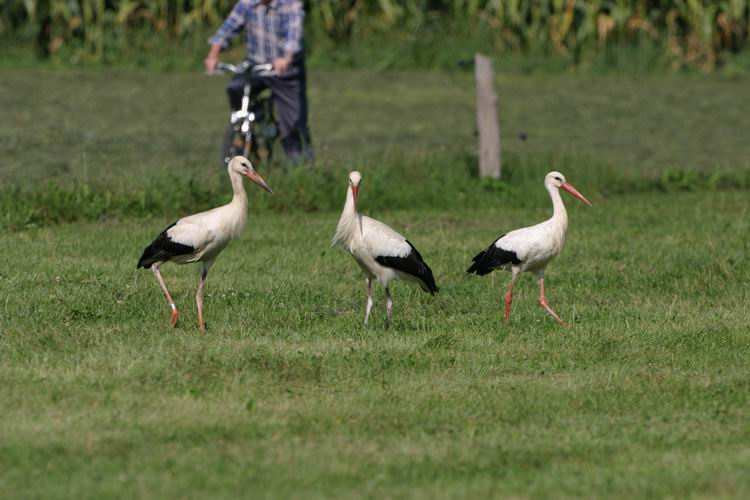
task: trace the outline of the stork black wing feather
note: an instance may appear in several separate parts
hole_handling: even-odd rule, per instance
[[[137,268],[150,268],[153,263],[166,261],[175,256],[189,254],[196,250],[189,245],[182,244],[171,240],[167,233],[169,229],[176,225],[176,221],[160,233],[144,250],[142,255],[139,260]]]
[[[412,276],[420,280],[424,291],[433,295],[439,291],[430,267],[426,263],[416,248],[406,239],[406,243],[410,246],[411,250],[405,257],[381,256],[377,256],[375,260],[382,265]]]
[[[488,274],[494,270],[508,264],[519,264],[522,262],[515,252],[498,248],[495,243],[506,235],[503,234],[496,240],[485,250],[476,255],[473,259],[473,264],[467,269],[467,273],[475,273],[481,276]]]

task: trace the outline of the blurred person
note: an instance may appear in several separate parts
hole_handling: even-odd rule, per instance
[[[296,163],[302,161],[312,162],[314,158],[308,124],[308,108],[306,90],[306,75],[304,55],[303,21],[304,17],[303,1],[299,0],[239,0],[217,31],[208,41],[210,48],[204,63],[206,69],[210,74],[215,70],[221,51],[227,47],[231,38],[244,27],[247,59],[254,64],[272,63],[276,76],[253,77],[253,92],[259,92],[265,88],[270,88],[272,93],[280,128],[282,144],[288,159]],[[229,83],[227,88],[231,109],[236,110],[240,108],[246,75],[236,75]]]

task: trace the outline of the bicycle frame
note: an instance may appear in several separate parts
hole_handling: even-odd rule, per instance
[[[240,109],[233,111],[230,115],[230,127],[236,127],[239,123],[239,131],[244,137],[244,142],[242,154],[248,159],[250,155],[253,142],[253,124],[257,118],[252,108],[252,76],[276,76],[271,64],[263,64],[253,65],[248,60],[236,66],[226,63],[218,63],[216,73],[220,74],[226,71],[237,75],[250,73],[251,78],[247,78],[244,85]],[[228,162],[231,158],[225,157],[223,161]]]
[[[250,111],[250,97],[252,89],[250,82],[246,82],[243,89],[243,95],[240,109],[231,113],[230,118],[230,123],[235,124],[241,121],[240,130],[245,136],[245,143],[243,151],[243,156],[248,157],[249,155],[250,146],[252,143],[252,129],[251,125],[255,120],[255,114]]]

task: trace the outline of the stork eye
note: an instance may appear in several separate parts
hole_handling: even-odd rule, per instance
[[[561,182],[562,182],[562,178],[558,176],[556,176],[555,179]]]

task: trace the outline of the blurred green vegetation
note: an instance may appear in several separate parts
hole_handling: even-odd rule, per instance
[[[307,2],[306,35],[313,66],[452,67],[478,50],[502,57],[505,64],[514,64],[524,69],[539,66],[535,58],[544,58],[551,67],[603,67],[621,65],[649,70],[657,68],[694,68],[706,71],[728,66],[730,73],[750,67],[747,54],[750,0],[508,0],[322,0]],[[0,36],[3,40],[3,64],[44,59],[60,65],[105,64],[193,68],[203,55],[207,36],[217,27],[232,7],[235,0],[6,0],[0,8]]]
[[[709,194],[719,190],[750,189],[750,148],[747,115],[750,93],[746,78],[725,79],[710,75],[676,75],[635,78],[571,75],[502,75],[498,77],[504,168],[502,181],[477,179],[473,78],[460,73],[353,70],[311,70],[310,77],[311,124],[318,162],[314,168],[287,168],[282,164],[258,166],[279,196],[251,196],[252,212],[327,212],[340,210],[347,171],[357,169],[366,174],[369,210],[463,208],[485,210],[502,202],[520,206],[545,206],[547,194],[538,185],[548,170],[561,170],[593,200],[635,192],[700,191]],[[220,205],[228,199],[229,183],[219,164],[221,135],[227,119],[226,79],[193,73],[110,70],[94,71],[0,70],[0,232],[73,221],[132,216],[166,219]]]

